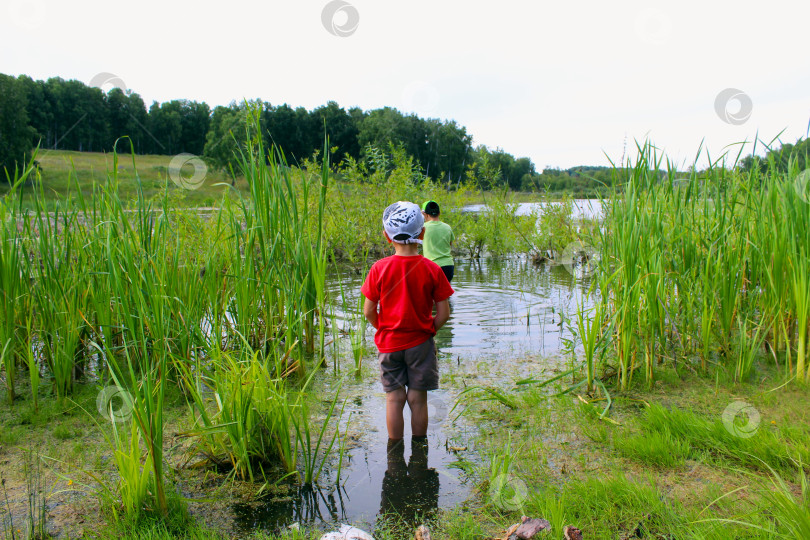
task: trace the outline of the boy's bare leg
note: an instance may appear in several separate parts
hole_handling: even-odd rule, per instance
[[[402,439],[404,429],[403,410],[407,399],[405,389],[401,387],[386,394],[386,420],[389,439]]]
[[[428,413],[427,392],[418,390],[408,389],[407,394],[407,399],[411,414],[411,420],[412,436],[417,437],[421,437],[426,436],[428,424]]]

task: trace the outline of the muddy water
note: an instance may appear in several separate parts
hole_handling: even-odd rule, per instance
[[[450,320],[437,336],[442,387],[429,395],[430,427],[426,444],[413,445],[409,435],[409,414],[405,409],[406,437],[403,446],[389,447],[385,423],[385,396],[378,378],[372,328],[366,330],[360,374],[351,374],[355,365],[353,354],[361,340],[350,338],[359,328],[358,298],[363,276],[355,272],[336,273],[329,281],[329,292],[335,304],[331,366],[319,382],[318,394],[326,401],[337,391],[346,404],[342,422],[346,427],[346,445],[340,475],[335,461],[327,464],[315,488],[272,495],[249,505],[235,505],[236,530],[246,532],[258,528],[276,532],[289,527],[331,526],[345,522],[372,531],[380,525],[383,514],[398,513],[406,522],[413,523],[439,509],[456,506],[471,496],[474,486],[459,465],[475,459],[475,426],[453,409],[460,392],[467,386],[487,384],[509,389],[519,377],[550,375],[568,362],[563,356],[563,340],[572,336],[566,320],[583,301],[590,282],[575,277],[563,266],[534,267],[527,259],[502,260],[457,261]]]

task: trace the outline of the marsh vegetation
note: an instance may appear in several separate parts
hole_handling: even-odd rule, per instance
[[[442,200],[446,219],[456,230],[462,284],[449,328],[437,338],[447,353],[444,397],[443,466],[465,477],[465,500],[434,514],[439,538],[491,536],[521,513],[545,516],[557,532],[572,522],[597,539],[620,535],[739,538],[778,538],[808,530],[806,474],[810,437],[806,411],[810,301],[810,205],[799,162],[732,169],[720,161],[701,173],[680,174],[649,146],[639,146],[637,160],[617,167],[599,219],[573,219],[570,199],[523,214],[509,191],[482,191],[472,182],[449,186],[429,180],[404,151],[378,156],[376,166],[330,167],[328,142],[317,159],[294,167],[259,137],[259,111],[251,111],[237,155],[242,186],[224,183],[205,212],[181,205],[167,178],[149,188],[119,172],[136,169],[137,157],[114,153],[102,180],[82,184],[74,173],[58,195],[48,191],[33,165],[21,173],[0,203],[0,351],[4,397],[2,453],[30,464],[18,478],[39,479],[43,465],[94,496],[95,530],[139,537],[217,536],[216,526],[188,509],[206,490],[190,490],[182,475],[201,470],[200,484],[240,486],[242,502],[260,495],[307,497],[327,483],[345,484],[354,444],[377,444],[355,440],[351,416],[380,398],[366,388],[361,405],[351,401],[359,379],[374,379],[370,329],[361,322],[356,288],[370,260],[387,252],[378,217],[390,200]],[[4,514],[4,534],[13,538],[44,533],[41,499],[28,496],[30,512]],[[375,535],[401,539],[412,524],[379,519]],[[44,489],[9,484],[14,502]],[[317,526],[271,533],[317,537]],[[486,343],[508,342],[510,333],[529,337],[486,352]],[[36,443],[63,453],[51,456],[29,451]],[[471,203],[485,204],[479,213],[461,211]],[[503,369],[489,378],[485,372],[499,363]]]

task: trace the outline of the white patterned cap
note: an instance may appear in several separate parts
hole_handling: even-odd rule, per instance
[[[385,209],[382,220],[384,229],[392,241],[401,244],[410,244],[414,243],[421,244],[422,242],[419,238],[424,225],[424,218],[418,205],[410,202],[401,201],[392,204]]]

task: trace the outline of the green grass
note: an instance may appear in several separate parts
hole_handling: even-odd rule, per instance
[[[221,198],[231,192],[230,179],[223,172],[209,171],[203,184],[197,190],[186,190],[175,184],[168,175],[168,168],[173,156],[151,155],[138,155],[133,159],[120,160],[115,165],[113,153],[82,152],[55,150],[40,150],[36,159],[40,164],[43,183],[46,187],[46,196],[49,200],[76,190],[77,185],[87,196],[91,195],[93,183],[103,184],[116,166],[121,185],[121,193],[124,198],[137,197],[137,177],[140,181],[147,198],[161,194],[167,186],[174,204],[189,206],[211,206],[218,205]],[[244,193],[248,193],[248,187],[244,179],[239,179],[236,184],[236,188]],[[29,194],[24,203],[30,205],[30,187],[22,191]],[[9,190],[4,184],[0,189],[0,196]],[[229,186],[216,185],[225,183]]]
[[[62,440],[67,440],[75,438],[81,437],[83,433],[81,429],[63,424],[59,424],[54,427],[52,431],[53,436],[57,439]]]
[[[8,426],[0,432],[0,444],[6,446],[13,446],[19,443],[24,433],[23,430],[16,427]]]
[[[454,538],[473,521],[477,534],[495,535],[521,514],[548,519],[558,532],[566,523],[578,526],[588,538],[625,538],[637,533],[645,537],[711,538],[783,538],[804,525],[807,513],[802,501],[802,464],[806,469],[810,432],[807,427],[806,388],[788,386],[778,367],[754,364],[760,378],[756,383],[734,384],[731,376],[721,385],[698,374],[678,372],[668,367],[659,368],[660,379],[668,381],[648,389],[643,379],[637,380],[626,393],[614,392],[608,415],[601,418],[605,400],[584,394],[584,385],[563,396],[550,397],[571,386],[570,376],[545,386],[523,384],[500,389],[514,409],[481,393],[479,401],[467,402],[466,413],[481,427],[477,448],[483,462],[475,476],[482,483],[478,498],[468,503],[473,514],[452,527],[446,537]],[[523,481],[528,488],[517,509],[496,505],[489,490],[494,463],[507,463],[510,475]],[[738,401],[750,403],[760,414],[760,424],[751,437],[740,437],[722,421],[726,406]]]
[[[286,167],[283,157],[249,137],[241,150],[242,178],[237,188],[207,186],[193,193],[165,185],[165,157],[137,157],[140,183],[128,161],[118,156],[42,155],[42,178],[34,172],[0,200],[0,281],[0,347],[5,385],[0,444],[18,461],[24,446],[38,446],[54,459],[48,474],[89,476],[111,522],[134,537],[215,535],[193,527],[172,483],[179,459],[174,444],[234,468],[236,479],[277,481],[285,475],[313,483],[340,434],[330,426],[340,406],[333,400],[325,411],[311,408],[308,386],[322,359],[330,301],[323,286],[327,257],[365,264],[365,258],[386,252],[378,216],[391,200],[439,199],[464,251],[473,256],[559,249],[575,239],[601,247],[600,270],[593,282],[601,303],[590,318],[580,311],[574,320],[586,354],[545,384],[535,373],[515,388],[481,386],[460,376],[453,382],[467,388],[462,408],[481,427],[475,455],[463,460],[481,490],[465,507],[442,514],[434,525],[437,539],[495,535],[524,513],[550,519],[556,532],[567,523],[579,526],[587,537],[771,538],[807,532],[805,465],[810,462],[810,436],[806,387],[797,383],[807,377],[808,272],[810,207],[792,189],[790,173],[737,173],[718,167],[678,188],[659,176],[662,162],[651,147],[640,148],[637,164],[616,170],[618,193],[610,200],[605,228],[574,227],[564,208],[519,219],[511,193],[486,194],[489,210],[478,216],[462,215],[460,208],[484,195],[463,185],[453,192],[414,178],[412,164],[402,159],[382,174],[341,185],[334,183],[327,161],[304,169]],[[95,415],[97,388],[83,384],[82,370],[95,369],[101,386],[112,385],[129,396],[133,422],[112,425],[99,421],[98,434],[86,434],[80,419]],[[748,402],[761,416],[754,430],[739,418],[723,419],[727,405]],[[205,216],[181,205],[198,203],[214,199],[216,208]],[[177,412],[188,398],[192,413]],[[61,181],[49,176],[61,166]],[[393,527],[383,537],[402,535]]]
[[[694,459],[707,458],[734,465],[738,464],[750,467],[771,467],[781,472],[795,469],[797,463],[810,463],[810,430],[795,426],[779,429],[773,429],[767,425],[758,429],[748,438],[740,437],[733,428],[729,430],[719,415],[709,419],[687,410],[674,409],[669,410],[657,404],[652,404],[640,422],[644,433],[670,440],[681,448],[688,449],[689,456]]]
[[[649,537],[672,535],[679,538],[784,538],[806,523],[806,507],[802,502],[801,473],[783,457],[807,446],[806,390],[789,386],[774,392],[764,392],[756,383],[740,386],[720,385],[696,375],[681,375],[663,367],[660,375],[669,382],[648,390],[640,379],[628,394],[614,394],[609,417],[619,425],[598,419],[602,406],[585,405],[569,396],[550,398],[551,386],[537,389],[525,385],[502,389],[515,410],[494,399],[472,403],[467,412],[480,425],[480,438],[474,441],[475,454],[466,454],[473,481],[481,483],[479,492],[460,507],[440,512],[430,527],[436,539],[447,539],[494,536],[519,519],[521,514],[548,519],[556,532],[566,525],[576,525],[591,538],[613,538],[634,534],[636,530]],[[51,429],[71,429],[86,416],[79,406],[61,407],[56,400],[43,399],[37,413],[30,398],[21,400],[14,409],[1,409],[3,425],[21,433],[15,445],[46,441]],[[176,522],[163,525],[146,519],[132,521],[122,514],[120,524],[110,523],[100,530],[131,538],[222,538],[228,536],[184,520],[179,512]],[[756,436],[731,442],[720,418],[725,405],[737,400],[749,401],[761,412],[761,424]],[[108,453],[96,432],[82,436],[92,453],[78,452],[74,467],[61,473],[77,479],[77,468],[96,467],[109,471],[110,461],[97,461],[93,456]],[[182,395],[174,389],[167,397],[167,432],[183,432],[193,419],[185,408]],[[506,491],[506,499],[519,502],[514,508],[496,504],[491,495],[492,480],[505,473],[526,483],[525,499],[515,498],[523,490]],[[96,388],[77,385],[76,402],[93,411]],[[42,445],[53,455],[65,455],[76,445],[76,438]],[[403,530],[392,521],[380,538],[403,538]],[[289,532],[281,538],[319,538],[321,531]],[[781,386],[779,371],[764,370],[771,389]],[[183,456],[170,451],[165,459],[174,464]],[[22,450],[14,447],[5,449],[7,457]],[[249,538],[271,538],[265,533],[257,532]],[[568,381],[558,380],[559,388],[566,388]],[[776,464],[772,472],[767,463]]]
[[[674,437],[668,432],[663,433],[655,431],[651,432],[639,433],[616,439],[615,448],[618,453],[626,457],[654,467],[671,468],[683,466],[686,458],[690,456],[690,445],[683,440]]]
[[[800,491],[797,497],[789,483],[784,480],[777,472],[773,471],[770,485],[763,485],[764,497],[768,504],[770,514],[780,530],[785,531],[790,538],[810,538],[810,488],[807,477],[804,473],[799,474]]]
[[[224,204],[201,230],[207,242],[180,224],[188,217],[174,206],[167,191],[150,200],[141,181],[131,207],[127,201],[124,159],[113,153],[103,183],[92,183],[86,195],[75,175],[65,197],[46,197],[44,182],[31,167],[13,184],[31,195],[27,200],[14,190],[0,200],[2,254],[0,274],[5,285],[0,302],[0,339],[9,406],[19,401],[14,389],[23,382],[15,375],[28,366],[41,366],[50,393],[67,409],[86,370],[93,369],[100,384],[113,386],[127,412],[106,438],[115,456],[120,481],[113,485],[96,476],[106,499],[118,497],[129,520],[148,512],[170,521],[170,480],[165,472],[166,398],[175,388],[202,388],[188,383],[190,368],[223,359],[214,353],[225,347],[241,361],[253,355],[256,362],[273,366],[269,372],[279,384],[264,399],[279,409],[274,417],[261,416],[253,423],[243,414],[226,419],[225,425],[239,424],[243,431],[275,431],[274,447],[287,446],[288,452],[262,456],[267,461],[283,458],[288,473],[296,471],[299,448],[304,454],[302,475],[307,483],[316,480],[324,456],[333,448],[319,423],[314,429],[305,401],[306,387],[286,377],[318,367],[323,353],[325,314],[324,279],[326,256],[322,235],[328,184],[328,160],[320,176],[294,176],[282,162],[270,161],[259,139],[247,139],[242,161],[243,175],[250,180],[250,195]],[[25,411],[34,422],[52,406],[32,399],[33,408]],[[62,441],[73,436],[69,426],[53,425],[52,436]],[[31,397],[39,399],[40,381],[36,373],[30,373]],[[26,177],[33,178],[33,190],[25,189]],[[21,352],[37,341],[37,352]],[[287,370],[286,360],[292,359],[297,370]],[[202,329],[215,328],[216,341]],[[84,411],[96,411],[96,404],[85,404]],[[31,276],[25,288],[21,276]]]

